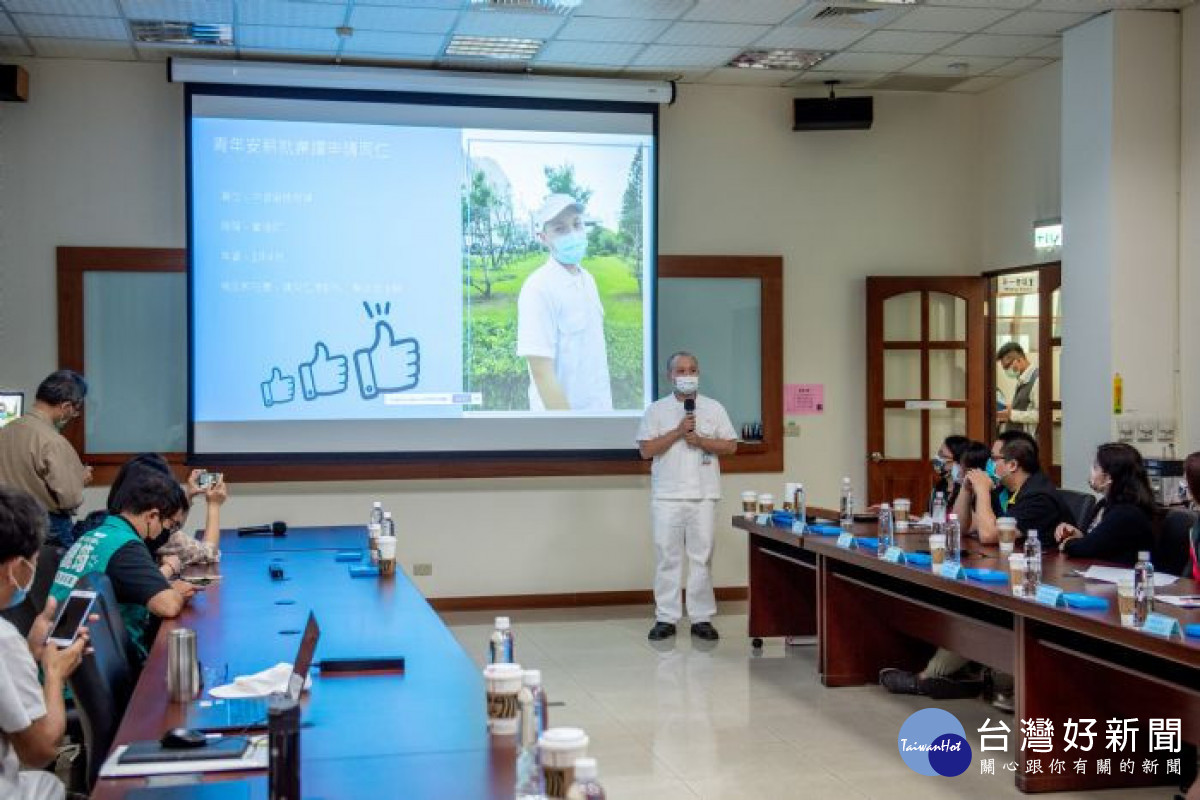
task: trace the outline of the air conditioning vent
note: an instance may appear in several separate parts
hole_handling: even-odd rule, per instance
[[[582,0],[471,0],[470,5],[471,10],[506,11],[516,11],[529,13],[568,14],[573,11],[581,4]]]
[[[899,18],[908,10],[910,6],[889,4],[876,4],[846,0],[838,3],[818,3],[806,6],[787,20],[783,24],[817,28],[843,28],[869,30],[882,27]]]
[[[848,17],[853,17],[878,13],[875,9],[855,7],[828,6],[823,8],[812,18],[814,21]]]
[[[233,42],[232,26],[224,23],[202,23],[183,21],[149,20],[130,20],[133,36],[137,42],[154,43],[219,46],[232,46]]]

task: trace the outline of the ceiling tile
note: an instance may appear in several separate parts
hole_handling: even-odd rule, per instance
[[[639,80],[652,80],[667,81],[672,80],[687,83],[698,83],[713,70],[706,68],[666,69],[659,67],[629,67],[617,73],[620,77]]]
[[[1013,12],[1007,10],[988,8],[964,8],[920,7],[913,10],[888,26],[890,29],[930,32],[954,32],[969,33],[978,31],[1002,19]]]
[[[36,56],[48,58],[63,58],[131,61],[136,59],[136,55],[131,44],[127,42],[83,39],[48,38],[31,38],[30,42]]]
[[[0,35],[0,55],[7,56],[27,56],[32,55],[32,52],[27,46],[22,38],[17,36]]]
[[[19,33],[7,15],[0,13],[0,36],[7,36],[16,35]]]
[[[383,6],[392,7],[437,9],[458,11],[466,8],[466,0],[354,0],[353,6]],[[309,0],[313,2],[335,3],[343,5],[347,4],[348,0]]]
[[[911,10],[911,6],[902,5],[866,4],[857,0],[850,2],[840,2],[829,0],[829,2],[816,2],[810,3],[787,19],[783,24],[824,28],[835,28],[852,29],[866,32],[882,28]],[[829,13],[832,6],[849,13]]]
[[[340,38],[332,28],[279,27],[251,25],[239,25],[235,30],[234,42],[240,48],[282,50],[307,52],[312,51],[327,52],[331,53],[337,49],[340,43]]]
[[[635,67],[645,67],[668,68],[682,70],[723,66],[738,54],[740,48],[688,46],[664,45],[649,45],[639,55],[634,62]]]
[[[597,42],[636,43],[647,43],[653,41],[672,24],[666,20],[644,20],[573,16],[556,35],[556,40],[579,40]]]
[[[821,71],[877,72],[884,73],[896,71],[913,64],[921,56],[909,54],[888,54],[843,52],[834,55],[817,66]]]
[[[584,0],[583,4],[574,12],[573,17],[595,17],[653,19],[674,20],[694,6],[694,0]]]
[[[0,4],[5,9],[12,13],[25,12],[85,16],[120,16],[115,0],[5,0]]]
[[[966,80],[952,87],[950,91],[965,93],[978,93],[986,91],[1008,81],[1010,78],[995,76],[981,76]]]
[[[800,72],[788,70],[730,68],[717,68],[704,77],[704,83],[722,85],[777,86],[781,86],[799,76]]]
[[[963,34],[953,33],[931,33],[896,31],[880,31],[871,34],[855,43],[851,49],[857,52],[877,52],[890,53],[929,54],[937,51],[961,39]]]
[[[970,8],[985,8],[1015,10],[1031,7],[1038,0],[927,0],[925,6],[961,7]]]
[[[553,14],[473,11],[462,14],[457,25],[452,31],[456,34],[478,36],[495,36],[545,40],[551,38],[564,23],[566,18]]]
[[[457,12],[439,9],[405,9],[376,6],[367,6],[355,4],[351,13],[349,25],[356,29],[438,34],[444,36],[452,27],[457,17]]]
[[[1055,35],[1092,17],[1091,13],[1077,13],[1027,11],[1018,13],[987,29],[986,33],[1033,35]]]
[[[831,81],[837,81],[835,91],[840,92],[846,89],[862,88],[868,86],[883,77],[884,73],[853,72],[845,71],[841,72],[835,71],[826,72],[811,70],[806,72],[787,84],[789,86],[817,86],[826,84]]]
[[[734,22],[775,25],[781,22],[806,5],[807,0],[697,0],[694,8],[685,15],[682,19],[694,21]]]
[[[1063,46],[1061,38],[1056,38],[1053,44],[1047,47],[1029,54],[1031,56],[1044,58],[1059,59],[1063,58]]]
[[[1118,8],[1132,8],[1145,4],[1137,0],[1042,0],[1033,6],[1034,10],[1051,11],[1078,12],[1088,12],[1101,13]]]
[[[123,19],[90,17],[71,17],[34,14],[14,14],[12,17],[20,31],[30,37],[47,37],[102,40],[128,40],[131,36]]]
[[[942,52],[948,55],[1015,57],[1027,55],[1037,50],[1054,45],[1057,40],[1053,37],[1023,36],[1006,36],[986,34],[975,34],[946,48]]]
[[[237,21],[238,25],[251,24],[297,27],[338,27],[345,22],[346,11],[340,6],[327,4],[290,2],[286,0],[237,0]]]
[[[344,41],[343,53],[365,53],[393,55],[397,57],[415,56],[432,58],[440,54],[445,40],[444,35],[436,34],[410,33],[378,31],[357,31]]]
[[[233,0],[119,0],[121,7],[128,19],[140,19],[177,20],[210,23],[233,23]]]
[[[1012,59],[1005,58],[973,57],[934,55],[929,56],[906,68],[902,72],[910,74],[952,76],[968,77],[987,73],[1007,63]],[[966,64],[965,68],[960,65]]]
[[[779,26],[753,44],[760,48],[791,48],[825,50],[840,50],[863,38],[864,33],[858,30],[846,29],[818,28]]]
[[[622,67],[630,64],[642,49],[644,45],[633,43],[586,42],[567,42],[555,40],[549,43],[540,51],[535,60],[536,65],[574,65]]]
[[[662,44],[745,47],[759,39],[770,30],[770,26],[739,24],[729,24],[681,21],[676,23],[659,38],[657,43]]]
[[[1049,59],[1027,58],[1017,58],[998,68],[992,70],[988,74],[993,76],[1016,77],[1041,68],[1053,62]]]

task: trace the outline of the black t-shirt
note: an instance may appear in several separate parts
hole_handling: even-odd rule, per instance
[[[1149,551],[1153,549],[1153,523],[1146,511],[1135,505],[1124,503],[1115,505],[1102,505],[1103,511],[1099,521],[1081,538],[1073,539],[1065,543],[1063,550],[1069,557],[1111,561],[1134,566],[1139,551]]]
[[[144,542],[138,541],[129,543],[119,548],[112,556],[107,567],[106,572],[112,583],[119,603],[145,606],[151,598],[171,586],[158,567]]]
[[[1073,515],[1058,496],[1053,483],[1047,475],[1041,472],[1029,476],[1024,484],[1014,497],[1010,497],[1007,508],[1000,507],[999,491],[993,491],[992,498],[993,509],[998,517],[1005,516],[1014,518],[1021,535],[1035,529],[1044,547],[1055,547],[1054,533],[1061,522],[1074,523]]]

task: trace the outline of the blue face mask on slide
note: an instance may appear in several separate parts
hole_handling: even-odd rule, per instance
[[[552,247],[554,258],[560,263],[568,265],[578,265],[586,254],[588,244],[586,232],[581,231],[573,231],[555,240]]]

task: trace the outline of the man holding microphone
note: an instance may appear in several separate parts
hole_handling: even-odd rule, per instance
[[[698,394],[699,370],[697,358],[689,352],[676,352],[667,362],[673,393],[649,405],[636,435],[641,456],[652,461],[652,519],[656,561],[655,581],[656,621],[647,638],[653,641],[666,639],[676,634],[676,625],[682,616],[683,565],[685,554],[689,565],[687,584],[687,610],[693,636],[711,641],[719,637],[710,620],[717,612],[711,575],[715,508],[720,496],[719,456],[736,452],[736,434],[727,413],[719,402]]]

